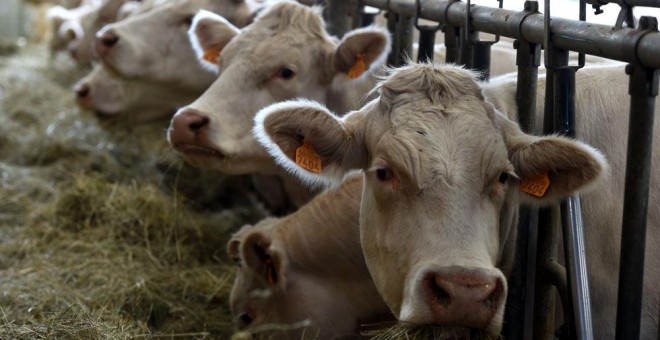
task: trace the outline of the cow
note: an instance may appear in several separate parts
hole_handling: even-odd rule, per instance
[[[170,117],[178,108],[194,100],[210,85],[215,77],[193,61],[194,54],[187,37],[188,19],[201,8],[207,8],[232,18],[242,25],[247,23],[258,8],[252,1],[210,0],[183,1],[154,0],[135,9],[135,4],[126,3],[127,7],[121,15],[129,15],[127,19],[106,27],[100,32],[96,44],[97,51],[101,47],[102,66],[98,66],[86,77],[78,82],[74,90],[78,103],[84,108],[90,109],[102,118],[110,118],[135,123]],[[171,23],[177,21],[176,26]]]
[[[84,7],[85,9],[79,15],[65,22],[62,26],[63,31],[62,34],[69,38],[67,49],[70,55],[78,64],[85,65],[90,64],[93,58],[93,44],[96,32],[105,25],[116,21],[118,12],[121,6],[125,4],[128,0],[102,0],[95,1]]]
[[[239,29],[221,17],[202,11],[195,18],[190,32],[197,54],[204,65],[218,73],[218,77],[206,92],[192,103],[178,110],[171,122],[168,134],[169,143],[192,165],[215,169],[228,174],[263,174],[280,179],[293,209],[308,201],[312,194],[294,178],[283,173],[251,135],[252,118],[258,110],[272,103],[292,98],[303,97],[316,99],[340,110],[358,108],[363,97],[373,86],[372,72],[383,64],[390,47],[390,36],[384,29],[373,27],[354,30],[339,40],[328,34],[318,8],[312,8],[289,1],[282,1],[263,8],[251,26]]]
[[[115,74],[113,70],[109,69],[102,64],[97,64],[87,76],[77,82],[74,89],[78,106],[84,109],[92,110],[100,120],[112,120],[116,122],[133,124],[149,122],[167,118],[166,114],[173,111],[184,103],[190,102],[200,94],[195,91],[188,91],[184,90],[172,91],[169,86],[140,79],[128,79]]]
[[[364,261],[360,244],[358,222],[360,194],[362,185],[362,176],[357,176],[344,182],[340,188],[325,191],[291,215],[281,218],[269,217],[252,226],[245,226],[230,239],[227,245],[229,255],[238,266],[235,281],[230,296],[232,315],[239,329],[267,338],[314,339],[330,339],[358,334],[362,324],[381,324],[395,319],[375,288]]]
[[[124,77],[133,79],[139,78],[170,85],[175,89],[182,88],[202,92],[215,79],[211,73],[205,71],[198,63],[194,62],[194,54],[187,37],[187,31],[196,12],[203,8],[222,15],[235,24],[242,27],[251,21],[259,5],[251,0],[235,1],[231,0],[172,0],[148,12],[132,16],[120,22],[104,26],[96,35],[95,50],[104,65]]]
[[[581,192],[595,339],[613,338],[614,333],[625,164],[628,102],[627,97],[627,78],[622,65],[594,66],[577,72],[576,95],[576,129],[579,141],[555,135],[539,137],[523,133],[516,123],[515,77],[507,76],[480,85],[472,72],[450,65],[412,64],[392,71],[377,87],[378,97],[359,110],[340,118],[318,103],[298,100],[275,104],[256,114],[254,132],[278,163],[309,183],[336,183],[350,171],[361,170],[365,179],[360,212],[360,236],[366,262],[380,294],[400,321],[416,324],[431,324],[480,329],[492,334],[500,333],[507,291],[507,278],[511,270],[519,205],[547,206],[577,192]],[[651,178],[642,319],[642,339],[657,337],[660,294],[659,276],[660,260],[660,172],[654,171]],[[539,77],[537,112],[543,112],[545,77]],[[654,168],[660,167],[660,153],[654,153],[652,163]],[[654,126],[656,137],[660,132],[660,123],[657,119]],[[660,139],[655,138],[653,147],[660,148]]]

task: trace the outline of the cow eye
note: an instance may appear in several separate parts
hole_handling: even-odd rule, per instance
[[[379,181],[386,181],[392,178],[393,174],[391,169],[387,167],[381,167],[376,169],[376,176]]]
[[[279,78],[285,79],[287,80],[293,78],[295,75],[295,71],[287,67],[284,67],[280,69],[277,74]]]
[[[499,179],[498,179],[501,184],[505,184],[507,181],[509,177],[509,174],[505,172],[504,172],[500,174]]]

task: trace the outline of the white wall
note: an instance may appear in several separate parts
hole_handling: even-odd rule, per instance
[[[0,38],[13,39],[24,35],[25,7],[22,0],[0,0]]]

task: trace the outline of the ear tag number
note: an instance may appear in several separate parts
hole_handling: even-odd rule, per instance
[[[313,146],[306,140],[301,146],[296,149],[296,163],[303,168],[312,172],[317,173],[321,173],[322,168],[321,163],[321,158],[318,153],[314,150]]]
[[[523,179],[520,189],[521,191],[537,197],[543,197],[545,194],[550,184],[550,182],[547,171],[530,178]]]
[[[219,62],[220,48],[219,46],[204,51],[203,57],[202,57],[204,60],[214,64],[218,64]]]
[[[360,77],[366,70],[365,56],[364,53],[360,53],[356,56],[356,60],[355,63],[348,72],[348,78],[352,80],[353,79]]]

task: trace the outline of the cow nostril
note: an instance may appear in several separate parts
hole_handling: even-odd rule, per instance
[[[495,308],[498,306],[502,292],[502,288],[500,284],[496,283],[497,285],[489,295],[483,301],[484,306],[488,308]]]
[[[189,125],[188,125],[191,131],[198,132],[208,124],[210,120],[206,117],[200,117],[200,119],[189,123]]]
[[[107,34],[109,35],[104,35],[101,39],[102,44],[107,47],[111,47],[115,45],[119,40],[119,38],[117,35],[113,34]]]
[[[76,89],[76,93],[77,97],[81,98],[85,98],[89,95],[90,91],[90,87],[87,85],[83,85]]]
[[[449,293],[433,279],[430,279],[429,282],[430,282],[431,290],[437,302],[441,305],[447,307],[450,303],[451,301],[451,297]]]
[[[243,324],[247,326],[248,325],[253,321],[253,319],[249,314],[245,313],[244,313],[240,315],[239,318]]]

